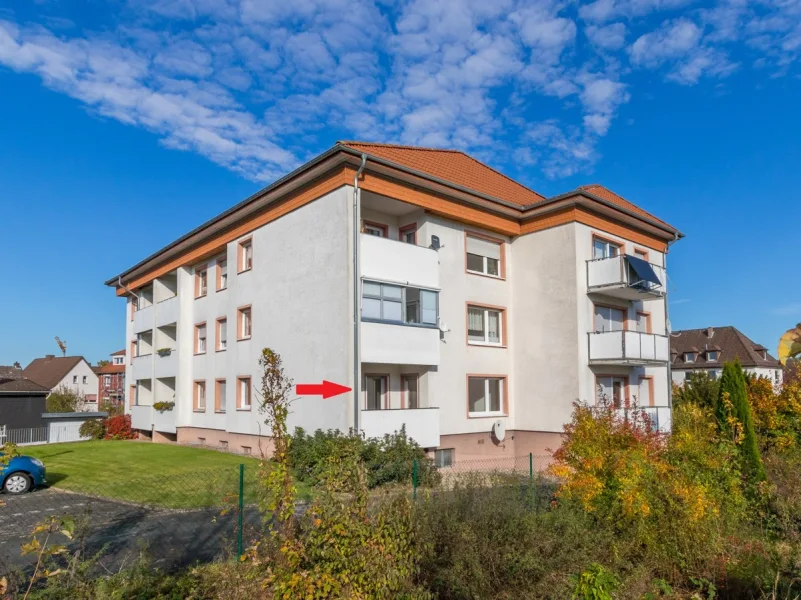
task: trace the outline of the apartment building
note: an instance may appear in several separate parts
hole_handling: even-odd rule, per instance
[[[669,343],[666,334],[666,258],[669,245],[682,236],[676,229],[600,185],[586,186],[548,199],[461,152],[342,141],[310,162],[106,282],[129,303],[126,331],[129,347],[127,407],[134,427],[156,439],[171,439],[255,452],[269,434],[258,411],[259,351],[268,346],[279,352],[296,383],[338,382],[355,390],[331,399],[304,396],[293,403],[289,427],[358,429],[371,437],[402,428],[442,463],[481,457],[543,453],[558,446],[575,401],[595,402],[600,391],[622,408],[636,399],[663,430],[670,427]],[[173,410],[155,411],[152,404],[175,401]]]
[[[716,379],[721,375],[724,363],[739,360],[745,372],[770,379],[776,385],[781,385],[783,381],[783,367],[779,361],[771,355],[766,347],[753,341],[733,326],[726,326],[674,331],[671,336],[672,381],[681,385],[689,373],[699,371],[707,372],[711,378]]]

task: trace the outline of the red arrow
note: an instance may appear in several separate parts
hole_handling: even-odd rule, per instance
[[[322,384],[296,384],[296,393],[301,396],[308,395],[322,395],[323,399],[326,399],[351,391],[352,388],[328,381],[323,380]]]

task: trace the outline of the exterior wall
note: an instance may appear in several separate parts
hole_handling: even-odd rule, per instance
[[[191,427],[183,427],[177,429],[177,442],[181,444],[204,445],[212,448],[225,449],[237,453],[270,456],[273,450],[271,438],[264,436],[226,432],[222,430]]]
[[[99,389],[98,396],[98,400],[112,399],[117,392],[117,390],[122,390],[121,398],[125,391],[125,373],[99,374],[98,377],[98,383]],[[106,377],[109,377],[109,384],[106,383]]]
[[[562,434],[553,432],[542,432],[519,430],[507,430],[504,442],[498,442],[489,434],[483,433],[454,434],[441,437],[440,448],[454,449],[454,462],[459,463],[470,461],[479,461],[476,466],[480,466],[480,461],[487,461],[487,466],[492,466],[492,459],[525,459],[526,455],[533,454],[535,462],[535,468],[545,468],[550,464],[552,453],[562,444]],[[528,464],[522,465],[527,468]]]
[[[77,393],[85,396],[88,402],[96,403],[98,398],[98,393],[99,385],[98,378],[88,363],[82,359],[53,389],[63,386]],[[77,383],[73,383],[73,377],[77,377]],[[86,377],[87,383],[83,384],[83,377]]]
[[[754,374],[758,377],[764,377],[770,380],[776,385],[782,385],[783,381],[783,369],[776,369],[753,367],[742,367],[746,373]],[[718,378],[722,375],[722,368],[706,369],[707,368],[685,369],[676,369],[675,366],[672,372],[672,382],[678,385],[683,384],[689,373],[699,371],[704,371],[709,373],[711,377]]]
[[[46,425],[41,415],[46,412],[46,391],[40,394],[20,393],[0,393],[0,426],[6,426],[8,430],[17,429],[36,428]]]

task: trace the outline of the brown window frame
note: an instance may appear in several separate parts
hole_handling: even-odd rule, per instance
[[[206,327],[207,323],[205,322],[200,322],[194,324],[194,355],[201,355],[206,354],[208,347],[208,328]],[[199,343],[200,339],[199,335],[199,331],[202,326],[206,328],[205,346],[202,352],[199,349]]]
[[[221,333],[221,325],[224,321],[227,327],[227,317],[223,316],[224,317],[218,317],[215,321],[215,352],[223,352],[227,350],[228,338],[228,331],[226,331],[226,347],[224,348],[220,346],[221,338],[220,331]]]
[[[401,242],[417,245],[417,232],[418,228],[416,222],[405,225],[399,228],[399,233],[398,237]],[[413,233],[414,235],[414,240],[411,242],[407,242],[405,239],[406,234]]]
[[[237,308],[237,341],[243,341],[252,339],[253,329],[253,324],[252,305],[248,304]],[[243,335],[244,315],[247,311],[250,321],[250,335],[246,336]]]
[[[362,219],[362,228],[361,233],[365,233],[365,227],[368,226],[377,228],[382,230],[383,232],[382,238],[389,238],[389,225],[378,222]]]
[[[237,274],[239,274],[252,270],[254,257],[253,254],[253,237],[249,237],[241,240],[237,243]],[[251,251],[251,263],[249,266],[245,266],[244,262],[246,257],[245,250],[245,246],[249,246]]]
[[[363,385],[362,389],[363,393],[363,410],[386,410],[391,407],[390,382],[390,375],[387,373],[363,373],[362,380],[363,378]],[[383,406],[378,409],[368,409],[368,402],[366,381],[368,377],[373,378],[381,377],[384,381],[384,392],[382,400]]]
[[[206,412],[207,404],[207,391],[206,380],[193,380],[193,412]],[[203,389],[203,396],[204,406],[200,407],[199,403],[200,397],[200,390]]]
[[[419,373],[400,373],[400,380],[401,409],[412,408],[409,404],[405,382],[412,379],[416,381],[417,404],[416,408],[420,409],[420,377]]]
[[[251,376],[247,375],[248,376],[236,376],[236,410],[241,411],[250,411],[252,408],[252,392],[251,388],[252,380]],[[247,381],[247,386],[249,403],[246,407],[242,403],[242,393],[241,395],[242,387],[241,382]]]
[[[227,391],[227,378],[216,378],[215,381],[215,401],[214,412],[219,414],[220,413],[226,413],[225,402],[225,398],[221,399],[220,394],[220,383],[226,383],[226,393]]]
[[[195,267],[195,299],[206,297],[208,293],[208,266],[203,266],[201,267]],[[201,275],[205,275],[206,287],[206,292],[201,293],[202,288],[201,283]]]
[[[222,267],[223,265],[227,267],[227,258],[221,258],[218,258],[215,264],[216,268],[216,272],[215,291],[218,292],[227,289],[228,285],[227,286],[229,274],[226,272],[226,282],[225,286],[221,286],[222,276]]]
[[[506,240],[491,236],[479,232],[464,230],[464,251],[465,273],[471,275],[490,278],[496,280],[506,280]],[[487,273],[470,270],[467,267],[467,239],[470,237],[498,244],[500,248],[499,271],[499,275],[494,275]]]

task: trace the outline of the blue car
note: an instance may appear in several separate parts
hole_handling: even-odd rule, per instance
[[[37,458],[26,456],[18,456],[11,459],[8,464],[4,467],[0,473],[0,481],[2,484],[2,490],[11,494],[22,494],[46,483],[46,469],[44,464]]]

